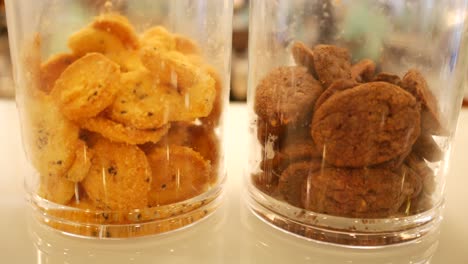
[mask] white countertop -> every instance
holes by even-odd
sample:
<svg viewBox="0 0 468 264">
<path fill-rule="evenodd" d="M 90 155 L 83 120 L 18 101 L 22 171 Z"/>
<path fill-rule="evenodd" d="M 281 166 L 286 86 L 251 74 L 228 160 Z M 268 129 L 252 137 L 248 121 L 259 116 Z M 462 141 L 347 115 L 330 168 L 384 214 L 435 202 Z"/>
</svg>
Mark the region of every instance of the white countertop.
<svg viewBox="0 0 468 264">
<path fill-rule="evenodd" d="M 227 263 L 258 264 L 293 263 L 334 264 L 340 263 L 399 264 L 431 263 L 436 264 L 468 264 L 468 219 L 468 177 L 466 173 L 468 169 L 468 110 L 462 111 L 454 148 L 452 167 L 447 184 L 447 200 L 444 220 L 439 233 L 426 237 L 418 243 L 397 246 L 376 250 L 372 249 L 362 250 L 323 245 L 288 235 L 265 224 L 259 220 L 246 208 L 242 197 L 245 159 L 247 155 L 247 111 L 243 104 L 232 104 L 229 111 L 228 138 L 236 138 L 227 143 L 228 178 L 225 199 L 223 205 L 214 215 L 190 228 L 168 234 L 146 238 L 117 241 L 102 241 L 72 238 L 53 232 L 29 220 L 23 190 L 23 177 L 27 164 L 25 160 L 20 141 L 19 124 L 14 102 L 0 100 L 0 250 L 2 257 L 1 263 L 36 263 L 40 264 L 63 263 L 75 264 L 88 263 L 204 263 Z"/>
</svg>

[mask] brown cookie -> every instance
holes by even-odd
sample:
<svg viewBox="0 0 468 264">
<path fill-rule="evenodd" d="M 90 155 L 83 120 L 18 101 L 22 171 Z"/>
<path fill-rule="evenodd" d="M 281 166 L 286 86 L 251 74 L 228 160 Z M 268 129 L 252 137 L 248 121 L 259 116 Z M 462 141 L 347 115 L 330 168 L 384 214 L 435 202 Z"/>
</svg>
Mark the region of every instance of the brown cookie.
<svg viewBox="0 0 468 264">
<path fill-rule="evenodd" d="M 402 81 L 401 86 L 407 91 L 413 95 L 422 106 L 421 121 L 422 130 L 430 134 L 441 135 L 446 135 L 447 131 L 442 124 L 437 101 L 435 97 L 429 88 L 427 83 L 425 79 L 421 73 L 418 70 L 412 69 L 407 72 Z"/>
<path fill-rule="evenodd" d="M 302 186 L 302 201 L 306 209 L 320 213 L 324 213 L 338 216 L 353 217 L 375 218 L 388 217 L 396 213 L 405 200 L 413 195 L 410 183 L 403 174 L 397 174 L 389 170 L 381 169 L 355 169 L 333 168 L 325 168 L 312 174 L 307 178 Z"/>
<path fill-rule="evenodd" d="M 345 49 L 330 45 L 318 45 L 313 48 L 315 71 L 320 81 L 326 89 L 330 85 L 335 81 L 342 79 L 352 79 L 351 70 L 351 57 L 349 51 Z"/>
<path fill-rule="evenodd" d="M 252 181 L 253 183 L 258 189 L 267 194 L 272 195 L 277 191 L 278 181 L 279 177 L 269 174 L 265 172 L 262 172 L 252 175 Z"/>
<path fill-rule="evenodd" d="M 433 202 L 432 194 L 434 193 L 436 185 L 434 172 L 432 170 L 422 158 L 418 156 L 413 152 L 406 160 L 405 165 L 412 169 L 419 178 L 422 186 L 421 190 L 418 196 L 413 197 L 407 204 L 403 206 L 400 210 L 407 215 L 414 214 L 426 211 L 432 208 Z"/>
<path fill-rule="evenodd" d="M 332 83 L 320 96 L 317 100 L 315 104 L 314 111 L 318 111 L 316 110 L 327 100 L 335 94 L 345 90 L 350 89 L 356 86 L 358 86 L 358 84 L 355 80 L 349 79 L 342 79 Z"/>
<path fill-rule="evenodd" d="M 268 121 L 271 126 L 276 127 L 281 125 L 298 124 L 309 121 L 316 100 L 323 91 L 322 87 L 318 81 L 314 79 L 314 77 L 308 73 L 307 69 L 303 67 L 280 67 L 270 72 L 258 85 L 256 91 L 254 106 L 255 111 L 261 119 Z"/>
<path fill-rule="evenodd" d="M 274 146 L 278 146 L 280 137 L 281 137 L 284 132 L 285 128 L 285 126 L 274 126 L 269 123 L 269 122 L 262 119 L 258 119 L 256 123 L 257 125 L 257 138 L 259 142 L 262 146 L 266 146 L 268 144 L 273 144 Z"/>
<path fill-rule="evenodd" d="M 434 138 L 429 134 L 423 133 L 418 139 L 415 144 L 413 148 L 414 153 L 430 162 L 435 162 L 440 161 L 443 157 L 444 153 L 439 146 L 434 140 Z"/>
<path fill-rule="evenodd" d="M 324 159 L 329 163 L 339 167 L 358 167 L 371 166 L 391 160 L 408 151 L 420 135 L 420 106 L 412 95 L 397 86 L 382 81 L 363 84 L 335 95 L 324 103 L 314 114 L 311 132 L 316 145 L 324 152 Z"/>
<path fill-rule="evenodd" d="M 287 168 L 281 175 L 278 185 L 278 191 L 282 194 L 284 199 L 290 204 L 299 207 L 303 208 L 301 197 L 301 189 L 304 183 L 308 176 L 317 171 L 321 169 L 322 164 L 320 160 L 315 160 L 311 161 L 305 161 L 291 164 Z"/>
<path fill-rule="evenodd" d="M 376 66 L 375 62 L 369 59 L 364 59 L 351 66 L 351 73 L 352 79 L 356 81 L 361 83 L 364 82 L 368 82 L 372 80 L 374 76 L 376 68 Z"/>
<path fill-rule="evenodd" d="M 436 185 L 434 172 L 428 165 L 425 160 L 414 153 L 411 153 L 407 158 L 404 163 L 415 172 L 420 177 L 423 184 L 423 192 L 428 194 L 432 194 L 435 190 Z"/>
<path fill-rule="evenodd" d="M 294 142 L 282 148 L 277 152 L 276 152 L 274 158 L 265 160 L 259 165 L 264 172 L 273 174 L 274 175 L 280 175 L 290 164 L 302 161 L 309 161 L 315 159 L 320 159 L 322 154 L 317 148 L 315 144 L 312 140 L 303 140 Z"/>
<path fill-rule="evenodd" d="M 291 49 L 293 57 L 295 61 L 298 66 L 303 66 L 307 68 L 311 74 L 312 74 L 316 77 L 317 76 L 315 71 L 313 51 L 302 42 L 298 41 L 296 41 L 293 45 Z"/>
<path fill-rule="evenodd" d="M 397 75 L 389 73 L 383 72 L 382 72 L 375 76 L 376 77 L 372 80 L 375 82 L 385 82 L 393 84 L 399 86 L 401 86 L 401 78 Z"/>
</svg>

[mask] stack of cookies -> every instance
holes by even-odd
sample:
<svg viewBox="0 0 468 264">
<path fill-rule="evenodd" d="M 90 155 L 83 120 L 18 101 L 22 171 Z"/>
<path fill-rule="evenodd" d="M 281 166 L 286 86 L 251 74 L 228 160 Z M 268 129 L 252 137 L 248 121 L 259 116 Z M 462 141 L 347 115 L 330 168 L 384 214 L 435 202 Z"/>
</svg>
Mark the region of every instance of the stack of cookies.
<svg viewBox="0 0 468 264">
<path fill-rule="evenodd" d="M 260 166 L 261 172 L 252 175 L 255 186 L 267 194 L 285 201 L 294 206 L 320 213 L 346 217 L 379 218 L 412 214 L 431 208 L 431 196 L 434 191 L 434 173 L 428 164 L 442 160 L 443 152 L 434 140 L 433 135 L 443 136 L 447 133 L 441 123 L 437 101 L 422 74 L 417 69 L 409 69 L 402 79 L 395 74 L 377 71 L 376 63 L 368 58 L 353 64 L 348 50 L 333 45 L 317 45 L 312 49 L 297 41 L 292 47 L 292 55 L 297 65 L 280 67 L 271 71 L 259 83 L 256 90 L 254 108 L 257 115 L 257 136 L 263 150 Z"/>
</svg>

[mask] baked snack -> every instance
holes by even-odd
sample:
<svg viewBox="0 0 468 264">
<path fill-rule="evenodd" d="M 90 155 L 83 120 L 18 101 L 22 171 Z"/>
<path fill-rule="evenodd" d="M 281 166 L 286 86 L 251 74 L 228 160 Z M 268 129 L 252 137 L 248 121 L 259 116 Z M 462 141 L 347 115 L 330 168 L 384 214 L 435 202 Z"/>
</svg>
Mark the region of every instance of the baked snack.
<svg viewBox="0 0 468 264">
<path fill-rule="evenodd" d="M 415 97 L 420 104 L 421 102 L 422 108 L 421 116 L 422 120 L 421 124 L 422 126 L 422 130 L 435 135 L 446 135 L 447 132 L 442 123 L 439 112 L 438 105 L 437 101 L 433 94 L 429 88 L 427 83 L 425 79 L 419 71 L 415 69 L 412 69 L 407 72 L 402 81 L 401 86 Z"/>
<path fill-rule="evenodd" d="M 369 59 L 364 59 L 351 66 L 351 75 L 353 80 L 360 83 L 367 82 L 371 81 L 374 76 L 376 69 L 376 67 L 375 62 Z"/>
<path fill-rule="evenodd" d="M 340 216 L 373 218 L 386 217 L 397 212 L 401 205 L 410 197 L 414 196 L 414 187 L 410 185 L 413 181 L 401 174 L 397 174 L 391 171 L 382 169 L 356 169 L 334 168 L 324 168 L 308 177 L 302 186 L 302 201 L 306 209 L 316 212 Z"/>
<path fill-rule="evenodd" d="M 106 13 L 96 17 L 87 25 L 68 37 L 69 52 L 54 54 L 42 64 L 40 59 L 41 41 L 37 36 L 24 61 L 27 72 L 26 129 L 27 151 L 39 175 L 37 193 L 40 197 L 58 205 L 54 208 L 40 207 L 41 212 L 51 217 L 46 224 L 71 233 L 102 238 L 129 237 L 169 231 L 189 224 L 210 214 L 216 206 L 222 169 L 219 127 L 223 111 L 224 85 L 217 69 L 207 63 L 195 41 L 185 36 L 173 33 L 161 26 L 156 26 L 139 35 L 127 18 L 115 13 Z M 145 221 L 144 228 L 139 225 Z"/>
<path fill-rule="evenodd" d="M 82 183 L 83 189 L 93 203 L 98 205 L 102 208 L 113 210 L 126 210 L 144 208 L 148 207 L 148 192 L 149 194 L 152 179 L 151 174 L 151 168 L 144 152 L 139 149 L 138 147 L 121 143 L 114 143 L 102 138 L 92 148 L 94 155 L 91 161 L 91 167 L 88 174 Z"/>
<path fill-rule="evenodd" d="M 380 82 L 373 82 L 360 85 L 352 89 L 347 90 L 333 96 L 318 108 L 313 117 L 311 132 L 314 140 L 320 149 L 327 149 L 324 158 L 328 163 L 342 167 L 357 167 L 369 166 L 385 162 L 394 158 L 410 149 L 419 136 L 420 132 L 420 108 L 414 97 L 399 87 L 388 83 Z"/>
<path fill-rule="evenodd" d="M 313 76 L 309 74 L 306 68 L 302 67 L 280 67 L 271 72 L 261 81 L 256 90 L 254 106 L 255 111 L 261 119 L 267 121 L 270 125 L 276 127 L 291 124 L 298 124 L 308 123 L 310 118 L 314 103 L 323 90 L 322 86 Z"/>
<path fill-rule="evenodd" d="M 301 42 L 296 41 L 290 49 L 297 66 L 275 68 L 258 84 L 253 108 L 258 116 L 256 123 L 257 137 L 262 149 L 259 171 L 252 173 L 252 183 L 262 192 L 296 207 L 303 208 L 314 212 L 354 218 L 382 218 L 414 214 L 431 208 L 434 189 L 434 172 L 426 162 L 440 162 L 443 158 L 444 152 L 435 140 L 434 135 L 441 135 L 444 130 L 440 121 L 437 102 L 429 89 L 425 78 L 417 70 L 410 70 L 402 80 L 398 75 L 386 72 L 376 72 L 377 66 L 372 60 L 364 59 L 351 66 L 351 59 L 348 50 L 330 45 L 318 45 L 311 49 Z M 298 80 L 307 72 L 311 76 L 316 76 L 324 89 L 315 100 L 297 100 L 294 94 L 289 93 L 290 86 L 284 84 L 290 79 Z M 284 215 L 288 215 L 291 208 L 286 206 Z"/>
<path fill-rule="evenodd" d="M 281 174 L 279 179 L 278 188 L 279 192 L 283 195 L 284 199 L 290 204 L 299 207 L 303 207 L 303 202 L 301 197 L 302 193 L 297 190 L 301 190 L 308 177 L 312 174 L 321 169 L 321 165 L 322 165 L 320 160 L 313 160 L 311 161 L 304 161 L 290 164 Z"/>
<path fill-rule="evenodd" d="M 322 84 L 324 88 L 328 87 L 334 82 L 341 79 L 352 79 L 351 70 L 351 57 L 349 52 L 345 49 L 336 46 L 328 45 L 318 45 L 313 48 L 314 59 L 315 73 L 316 71 L 319 80 Z"/>
</svg>

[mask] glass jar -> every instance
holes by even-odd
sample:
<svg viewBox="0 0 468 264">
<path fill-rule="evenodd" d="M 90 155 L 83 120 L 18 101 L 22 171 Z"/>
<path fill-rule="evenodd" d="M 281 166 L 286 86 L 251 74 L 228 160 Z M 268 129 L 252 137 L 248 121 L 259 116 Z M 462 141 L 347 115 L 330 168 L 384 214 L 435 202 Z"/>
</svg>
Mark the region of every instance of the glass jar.
<svg viewBox="0 0 468 264">
<path fill-rule="evenodd" d="M 274 1 L 251 1 L 249 89 L 249 103 L 251 142 L 247 185 L 251 208 L 257 215 L 280 229 L 311 239 L 351 246 L 380 246 L 414 240 L 425 234 L 439 224 L 444 200 L 444 187 L 449 165 L 451 144 L 462 99 L 464 76 L 466 72 L 466 44 L 463 40 L 466 23 L 466 1 L 433 1 L 419 0 L 397 1 L 372 1 L 368 0 L 336 1 L 323 0 L 301 1 L 278 0 Z"/>
<path fill-rule="evenodd" d="M 142 0 L 122 1 L 55 0 L 51 1 L 7 0 L 6 3 L 17 92 L 17 102 L 21 119 L 24 146 L 32 169 L 25 181 L 30 202 L 38 219 L 49 226 L 71 235 L 107 239 L 133 237 L 161 233 L 185 227 L 210 215 L 218 207 L 225 174 L 224 155 L 222 144 L 224 111 L 229 95 L 232 22 L 232 1 L 204 0 L 196 1 Z"/>
</svg>

